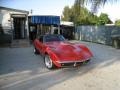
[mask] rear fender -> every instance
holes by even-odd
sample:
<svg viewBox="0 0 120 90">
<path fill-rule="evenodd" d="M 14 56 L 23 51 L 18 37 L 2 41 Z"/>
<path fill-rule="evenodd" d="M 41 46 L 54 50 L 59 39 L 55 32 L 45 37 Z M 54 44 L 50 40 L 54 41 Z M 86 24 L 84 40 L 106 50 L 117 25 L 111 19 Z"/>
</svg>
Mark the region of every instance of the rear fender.
<svg viewBox="0 0 120 90">
<path fill-rule="evenodd" d="M 39 42 L 36 38 L 33 42 L 34 47 L 37 49 L 38 49 L 38 42 Z"/>
</svg>

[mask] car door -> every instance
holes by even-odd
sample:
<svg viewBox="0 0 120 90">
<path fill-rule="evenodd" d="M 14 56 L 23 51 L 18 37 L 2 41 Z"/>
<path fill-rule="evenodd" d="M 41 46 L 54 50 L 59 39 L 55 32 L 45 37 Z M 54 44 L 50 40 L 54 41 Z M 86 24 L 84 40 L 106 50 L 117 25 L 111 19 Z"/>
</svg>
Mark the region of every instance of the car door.
<svg viewBox="0 0 120 90">
<path fill-rule="evenodd" d="M 39 40 L 38 45 L 37 44 L 39 52 L 43 55 L 44 55 L 46 47 L 43 40 L 44 38 L 44 36 L 40 36 L 38 40 Z"/>
<path fill-rule="evenodd" d="M 44 53 L 42 52 L 43 50 L 43 36 L 40 36 L 37 41 L 37 49 L 38 49 L 40 53 Z"/>
</svg>

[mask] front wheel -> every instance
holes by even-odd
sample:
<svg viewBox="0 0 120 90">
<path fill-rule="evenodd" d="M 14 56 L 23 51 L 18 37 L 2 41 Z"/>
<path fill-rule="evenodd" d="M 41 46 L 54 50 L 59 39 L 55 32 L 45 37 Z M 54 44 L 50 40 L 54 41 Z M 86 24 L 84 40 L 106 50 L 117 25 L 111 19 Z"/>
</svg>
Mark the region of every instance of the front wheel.
<svg viewBox="0 0 120 90">
<path fill-rule="evenodd" d="M 84 60 L 83 64 L 88 64 L 90 61 L 90 59 L 85 61 Z"/>
<path fill-rule="evenodd" d="M 45 55 L 44 60 L 45 65 L 48 69 L 52 69 L 56 66 L 54 64 L 48 55 Z"/>
</svg>

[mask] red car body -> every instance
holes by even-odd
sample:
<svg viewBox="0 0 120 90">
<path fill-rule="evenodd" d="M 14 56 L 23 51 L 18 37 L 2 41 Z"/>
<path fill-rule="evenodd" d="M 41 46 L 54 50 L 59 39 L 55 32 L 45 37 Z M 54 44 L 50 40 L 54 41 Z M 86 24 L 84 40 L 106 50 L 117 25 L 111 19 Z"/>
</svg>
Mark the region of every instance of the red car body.
<svg viewBox="0 0 120 90">
<path fill-rule="evenodd" d="M 63 40 L 64 41 L 55 41 L 45 42 L 41 42 L 40 39 L 35 39 L 34 41 L 34 45 L 35 49 L 43 55 L 48 54 L 55 66 L 60 67 L 62 67 L 66 65 L 67 67 L 67 65 L 71 65 L 76 66 L 78 62 L 79 63 L 84 62 L 91 59 L 92 55 L 93 56 L 91 52 L 85 45 L 76 43 L 75 45 L 75 43 L 71 43 L 67 41 Z M 44 35 L 43 38 L 44 40 Z"/>
</svg>

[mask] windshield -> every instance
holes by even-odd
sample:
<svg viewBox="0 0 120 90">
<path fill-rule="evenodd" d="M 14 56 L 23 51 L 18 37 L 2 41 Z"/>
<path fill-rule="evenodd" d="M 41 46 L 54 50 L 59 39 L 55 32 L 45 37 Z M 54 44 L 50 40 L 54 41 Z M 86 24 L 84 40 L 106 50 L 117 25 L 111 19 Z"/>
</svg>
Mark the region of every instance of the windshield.
<svg viewBox="0 0 120 90">
<path fill-rule="evenodd" d="M 48 42 L 57 41 L 64 41 L 66 39 L 61 35 L 46 35 L 44 38 L 44 42 Z"/>
</svg>

